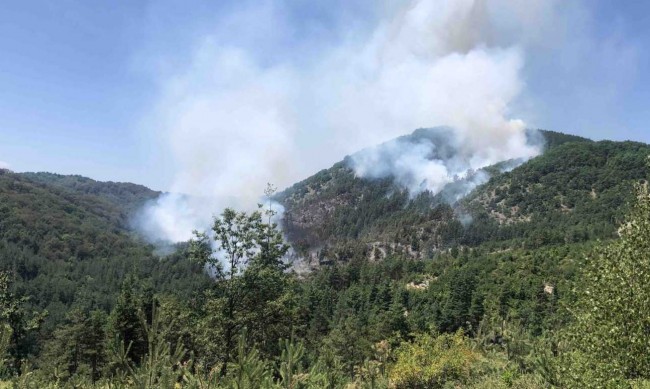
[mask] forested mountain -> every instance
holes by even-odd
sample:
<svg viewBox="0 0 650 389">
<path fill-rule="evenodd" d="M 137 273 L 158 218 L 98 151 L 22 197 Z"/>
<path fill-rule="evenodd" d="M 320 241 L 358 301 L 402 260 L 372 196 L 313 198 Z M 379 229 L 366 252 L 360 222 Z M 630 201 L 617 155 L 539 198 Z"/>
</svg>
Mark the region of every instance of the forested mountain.
<svg viewBox="0 0 650 389">
<path fill-rule="evenodd" d="M 87 309 L 111 309 L 125 277 L 131 274 L 150 281 L 157 289 L 189 294 L 192 288 L 205 279 L 201 267 L 193 266 L 177 255 L 161 261 L 153 253 L 153 248 L 142 241 L 129 227 L 131 214 L 146 201 L 155 197 L 159 194 L 140 185 L 115 183 L 104 183 L 77 176 L 65 176 L 46 173 L 15 173 L 0 169 L 0 268 L 12 273 L 16 293 L 30 297 L 29 303 L 36 309 L 47 310 L 45 328 L 51 328 L 59 324 L 68 309 L 74 305 L 85 305 Z"/>
<path fill-rule="evenodd" d="M 601 141 L 597 142 L 572 142 L 550 149 L 542 155 L 509 172 L 496 176 L 461 201 L 458 206 L 473 217 L 474 223 L 468 226 L 463 243 L 474 245 L 486 241 L 521 240 L 530 248 L 548 244 L 566 243 L 613 238 L 627 206 L 633 199 L 633 186 L 635 182 L 647 179 L 646 159 L 650 151 L 650 146 L 642 143 Z"/>
<path fill-rule="evenodd" d="M 282 234 L 264 212 L 247 213 L 226 210 L 215 222 L 210 236 L 202 234 L 163 259 L 129 227 L 132 213 L 160 193 L 135 184 L 103 183 L 77 176 L 0 171 L 0 379 L 22 388 L 180 388 L 526 388 L 643 387 L 650 382 L 650 364 L 647 360 L 648 252 L 650 237 L 650 195 L 647 188 L 649 145 L 632 142 L 595 141 L 549 131 L 529 132 L 531 142 L 545 141 L 545 152 L 527 162 L 505 161 L 452 181 L 437 195 L 424 191 L 415 197 L 391 178 L 367 179 L 355 176 L 348 158 L 274 196 L 285 206 Z M 296 258 L 304 257 L 310 271 L 298 274 L 285 260 L 289 248 L 282 240 L 287 236 Z M 400 139 L 444 141 L 444 131 L 424 129 Z M 454 151 L 439 146 L 440 155 Z"/>
<path fill-rule="evenodd" d="M 85 178 L 74 176 L 64 176 L 42 173 L 17 174 L 5 170 L 1 172 L 0 179 L 2 202 L 2 226 L 0 232 L 3 239 L 31 249 L 36 253 L 52 259 L 85 258 L 90 252 L 106 254 L 120 239 L 120 234 L 128 231 L 129 213 L 147 200 L 157 196 L 156 192 L 131 184 L 99 183 Z"/>
<path fill-rule="evenodd" d="M 303 254 L 311 253 L 312 259 L 328 260 L 345 257 L 351 246 L 372 258 L 400 247 L 416 256 L 430 255 L 435 251 L 461 245 L 472 247 L 485 243 L 495 246 L 537 247 L 548 244 L 567 243 L 612 238 L 620 217 L 631 197 L 633 182 L 646 178 L 645 158 L 650 152 L 649 145 L 631 142 L 596 142 L 580 137 L 542 130 L 529 132 L 529 139 L 542 138 L 545 153 L 510 170 L 512 162 L 508 161 L 488 167 L 449 184 L 437 195 L 425 191 L 414 197 L 391 178 L 368 179 L 355 176 L 349 157 L 280 193 L 278 198 L 286 208 L 284 226 L 292 243 Z M 408 139 L 427 136 L 435 142 L 445 142 L 435 130 L 416 130 Z M 480 186 L 470 185 L 477 175 L 481 175 Z"/>
<path fill-rule="evenodd" d="M 80 196 L 87 195 L 94 196 L 98 200 L 111 202 L 117 210 L 122 213 L 122 217 L 126 217 L 127 215 L 140 207 L 147 201 L 155 198 L 162 193 L 154 191 L 144 186 L 132 183 L 110 182 L 99 182 L 92 179 L 76 175 L 64 175 L 42 172 L 37 173 L 21 173 L 22 176 L 31 181 L 53 187 L 61 188 Z"/>
</svg>

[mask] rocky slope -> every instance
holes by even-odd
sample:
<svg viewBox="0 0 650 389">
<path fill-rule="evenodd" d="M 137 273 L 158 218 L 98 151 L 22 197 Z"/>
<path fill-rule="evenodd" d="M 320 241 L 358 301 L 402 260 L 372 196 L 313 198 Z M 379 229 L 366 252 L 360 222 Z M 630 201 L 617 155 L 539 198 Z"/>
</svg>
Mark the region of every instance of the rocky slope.
<svg viewBox="0 0 650 389">
<path fill-rule="evenodd" d="M 355 176 L 350 157 L 283 191 L 276 197 L 285 206 L 284 229 L 299 255 L 306 256 L 313 263 L 344 260 L 358 254 L 376 259 L 396 250 L 413 257 L 424 257 L 455 246 L 474 246 L 487 244 L 495 247 L 516 246 L 534 247 L 563 242 L 574 242 L 614 237 L 617 219 L 630 197 L 633 182 L 646 178 L 645 159 L 650 153 L 650 145 L 632 142 L 597 142 L 571 135 L 541 130 L 528 132 L 530 141 L 542 140 L 545 146 L 543 154 L 519 165 L 510 160 L 485 168 L 448 184 L 437 194 L 426 191 L 414 195 L 396 183 L 393 177 L 366 179 Z M 436 144 L 436 153 L 449 153 L 439 129 L 422 129 L 400 139 L 415 140 L 426 137 Z"/>
</svg>

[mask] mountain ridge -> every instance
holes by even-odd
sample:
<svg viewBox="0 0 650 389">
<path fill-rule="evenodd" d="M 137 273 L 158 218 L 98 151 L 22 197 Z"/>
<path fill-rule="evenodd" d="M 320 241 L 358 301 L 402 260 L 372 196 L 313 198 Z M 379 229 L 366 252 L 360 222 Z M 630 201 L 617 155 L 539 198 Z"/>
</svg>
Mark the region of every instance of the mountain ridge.
<svg viewBox="0 0 650 389">
<path fill-rule="evenodd" d="M 557 194 L 532 192 L 539 203 L 554 203 L 560 211 L 548 206 L 535 218 L 548 228 L 565 223 L 575 241 L 613 237 L 617 220 L 612 216 L 623 209 L 629 198 L 631 181 L 644 178 L 645 155 L 650 154 L 650 146 L 637 142 L 594 141 L 586 138 L 546 130 L 531 130 L 526 133 L 529 139 L 543 138 L 545 149 L 542 154 L 512 169 L 505 161 L 482 169 L 471 174 L 486 174 L 489 178 L 472 187 L 471 193 L 463 193 L 463 179 L 450 183 L 439 193 L 422 192 L 413 196 L 389 178 L 369 179 L 357 177 L 349 163 L 350 156 L 279 193 L 277 199 L 285 208 L 284 229 L 296 250 L 313 262 L 324 257 L 323 249 L 331 251 L 331 246 L 339 246 L 344 253 L 352 245 L 357 252 L 373 259 L 377 246 L 385 252 L 397 247 L 416 256 L 431 255 L 436 251 L 460 245 L 475 246 L 489 241 L 500 242 L 515 239 L 518 245 L 542 245 L 561 241 L 555 232 L 552 237 L 538 238 L 539 231 L 531 232 L 535 237 L 514 233 L 516 229 L 526 225 L 533 216 L 525 199 L 527 193 L 517 192 L 517 200 L 509 202 L 510 214 L 504 214 L 505 208 L 497 210 L 493 195 L 486 195 L 485 191 L 495 191 L 494 184 L 502 177 L 514 177 L 528 184 L 547 176 L 547 181 L 559 180 L 554 191 L 566 185 L 567 190 L 573 190 L 572 175 L 587 181 L 592 180 L 598 191 L 603 190 L 604 196 L 594 199 L 596 205 L 588 206 L 574 192 L 566 193 L 571 202 L 580 202 L 577 214 L 589 217 L 589 223 L 580 223 L 567 215 L 569 207 L 554 200 Z M 396 139 L 427 136 L 427 129 L 417 129 L 414 133 Z M 554 175 L 549 165 L 555 164 L 563 174 Z M 528 214 L 517 216 L 519 201 Z M 454 188 L 464 196 L 447 196 L 448 192 L 454 193 Z M 332 256 L 340 260 L 348 255 L 337 253 Z M 584 169 L 590 177 L 582 177 L 580 169 Z M 503 200 L 502 188 L 497 203 Z M 607 212 L 599 211 L 598 206 L 606 208 Z M 601 161 L 599 165 L 592 166 L 594 161 Z M 483 201 L 481 207 L 478 200 L 482 195 Z M 533 166 L 533 173 L 527 166 Z"/>
<path fill-rule="evenodd" d="M 425 191 L 414 196 L 388 177 L 369 179 L 358 178 L 344 160 L 296 184 L 276 196 L 285 206 L 284 232 L 294 247 L 295 272 L 279 272 L 284 276 L 295 278 L 298 328 L 304 328 L 303 338 L 315 351 L 333 343 L 351 369 L 372 355 L 373 345 L 402 330 L 403 336 L 431 331 L 452 332 L 462 329 L 472 336 L 484 336 L 489 348 L 502 347 L 506 321 L 539 338 L 568 320 L 561 304 L 571 303 L 573 286 L 588 253 L 603 240 L 616 238 L 616 229 L 634 195 L 632 184 L 647 178 L 646 161 L 650 146 L 639 142 L 593 141 L 560 133 L 544 132 L 548 151 L 514 168 L 505 161 L 472 174 L 491 176 L 459 200 L 452 195 L 463 192 L 470 174 L 452 182 L 450 191 L 435 195 Z M 164 309 L 187 308 L 176 331 L 215 344 L 202 330 L 214 327 L 221 284 L 210 278 L 201 264 L 190 261 L 187 244 L 176 245 L 176 252 L 162 259 L 128 224 L 130 213 L 160 193 L 135 184 L 98 182 L 87 178 L 46 173 L 16 173 L 0 169 L 0 269 L 12 278 L 11 293 L 25 298 L 26 310 L 48 313 L 41 328 L 22 343 L 21 355 L 43 358 L 41 368 L 49 367 L 52 353 L 43 352 L 62 334 L 76 333 L 75 315 L 122 313 L 123 293 L 129 293 L 133 323 L 140 323 L 137 312 L 148 312 L 154 298 L 173 303 L 160 305 Z M 350 349 L 362 351 L 356 357 L 345 354 Z M 259 291 L 253 282 L 248 290 Z"/>
<path fill-rule="evenodd" d="M 194 286 L 208 281 L 202 267 L 185 261 L 182 245 L 177 254 L 162 259 L 154 254 L 154 247 L 148 244 L 131 229 L 130 215 L 138 206 L 157 193 L 138 185 L 126 183 L 104 183 L 78 176 L 66 176 L 41 173 L 15 173 L 8 170 L 0 170 L 0 269 L 14 275 L 16 292 L 31 297 L 30 305 L 52 313 L 46 319 L 45 328 L 52 328 L 62 321 L 66 311 L 73 304 L 81 304 L 87 309 L 110 309 L 125 277 L 130 274 L 149 282 L 160 290 L 190 296 Z"/>
</svg>

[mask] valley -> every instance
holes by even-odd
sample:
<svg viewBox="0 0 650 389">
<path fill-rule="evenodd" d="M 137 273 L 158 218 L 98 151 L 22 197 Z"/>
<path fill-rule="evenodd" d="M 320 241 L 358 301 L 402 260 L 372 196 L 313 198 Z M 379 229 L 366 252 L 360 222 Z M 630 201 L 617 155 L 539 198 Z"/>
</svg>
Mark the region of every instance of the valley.
<svg viewBox="0 0 650 389">
<path fill-rule="evenodd" d="M 337 386 L 346 382 L 364 385 L 369 376 L 388 385 L 414 379 L 407 371 L 418 371 L 418 361 L 409 361 L 406 352 L 427 353 L 472 353 L 422 377 L 474 387 L 505 387 L 501 377 L 509 371 L 515 384 L 542 388 L 548 380 L 562 382 L 561 366 L 568 363 L 557 354 L 540 361 L 539 348 L 558 347 L 577 319 L 565 307 L 580 301 L 579 286 L 586 260 L 604 247 L 618 244 L 618 231 L 635 202 L 635 187 L 647 180 L 650 145 L 632 142 L 595 141 L 543 130 L 544 150 L 540 156 L 516 164 L 506 161 L 453 180 L 437 194 L 425 190 L 414 195 L 390 177 L 368 179 L 357 176 L 348 158 L 273 196 L 285 209 L 273 244 L 251 239 L 259 254 L 242 252 L 239 260 L 209 276 L 204 265 L 215 261 L 206 256 L 212 249 L 200 241 L 176 244 L 174 253 L 163 257 L 134 228 L 131 217 L 161 194 L 135 184 L 100 182 L 78 176 L 0 171 L 0 266 L 4 274 L 4 312 L 13 307 L 7 324 L 11 329 L 3 366 L 7 372 L 34 369 L 38 378 L 55 377 L 67 386 L 87 380 L 99 383 L 132 378 L 139 370 L 123 370 L 115 364 L 121 352 L 110 344 L 116 341 L 130 347 L 123 357 L 133 369 L 166 341 L 191 353 L 193 366 L 229 366 L 237 339 L 258 352 L 256 362 L 273 370 L 272 357 L 299 351 L 307 387 Z M 157 368 L 166 369 L 191 360 L 179 355 L 179 360 L 161 359 Z M 247 227 L 243 219 L 233 218 L 228 235 Z M 277 227 L 251 221 L 263 235 Z M 278 346 L 287 338 L 295 339 L 284 352 Z M 282 260 L 284 237 L 292 248 Z M 438 342 L 452 342 L 454 346 L 430 346 Z M 424 129 L 409 136 L 427 136 Z M 91 344 L 88 330 L 98 336 Z M 181 374 L 203 374 L 198 369 Z M 270 263 L 259 262 L 268 254 Z M 232 368 L 244 369 L 239 361 Z"/>
</svg>

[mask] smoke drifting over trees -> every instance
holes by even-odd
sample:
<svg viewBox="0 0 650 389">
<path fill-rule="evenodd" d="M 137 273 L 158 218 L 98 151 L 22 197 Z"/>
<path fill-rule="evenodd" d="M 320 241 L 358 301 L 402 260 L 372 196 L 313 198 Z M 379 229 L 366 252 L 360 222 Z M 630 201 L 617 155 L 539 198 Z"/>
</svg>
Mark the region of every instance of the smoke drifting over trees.
<svg viewBox="0 0 650 389">
<path fill-rule="evenodd" d="M 443 127 L 429 129 L 419 129 L 411 135 L 398 138 L 374 147 L 368 148 L 354 154 L 349 161 L 350 166 L 358 176 L 371 179 L 382 178 L 392 178 L 395 182 L 409 191 L 412 197 L 426 190 L 436 195 L 451 183 L 462 186 L 451 190 L 456 194 L 447 200 L 454 202 L 471 191 L 475 187 L 490 179 L 487 173 L 479 169 L 500 161 L 509 155 L 505 152 L 495 159 L 476 158 L 480 151 L 468 151 L 464 144 L 459 141 L 456 129 Z M 505 167 L 511 169 L 522 163 L 528 158 L 538 153 L 544 141 L 534 136 L 527 136 L 521 149 L 521 155 L 509 159 Z"/>
<path fill-rule="evenodd" d="M 443 1 L 421 0 L 382 4 L 381 11 L 372 25 L 351 23 L 348 34 L 329 42 L 301 42 L 285 56 L 270 53 L 268 49 L 298 40 L 300 33 L 289 24 L 284 1 L 269 1 L 254 5 L 244 5 L 223 16 L 214 31 L 200 40 L 187 66 L 161 81 L 161 98 L 150 116 L 155 118 L 156 137 L 168 145 L 174 168 L 173 193 L 185 193 L 202 199 L 197 201 L 173 195 L 161 199 L 145 212 L 144 229 L 160 238 L 175 241 L 187 239 L 187 227 L 205 227 L 210 221 L 196 215 L 215 213 L 227 206 L 246 208 L 253 206 L 267 181 L 283 187 L 364 147 L 385 141 L 417 128 L 445 125 L 453 129 L 453 141 L 463 166 L 451 166 L 424 160 L 425 147 L 419 145 L 406 156 L 399 148 L 390 151 L 394 162 L 411 178 L 397 178 L 411 189 L 426 181 L 425 189 L 434 190 L 468 169 L 475 169 L 503 160 L 532 157 L 539 151 L 526 143 L 525 123 L 513 115 L 512 106 L 525 86 L 522 74 L 527 45 L 534 45 L 547 30 L 547 21 L 558 12 L 559 1 L 532 1 L 525 4 L 514 1 Z M 174 227 L 160 227 L 175 219 Z M 360 168 L 359 174 L 376 174 Z M 365 156 L 371 161 L 382 156 Z"/>
</svg>

